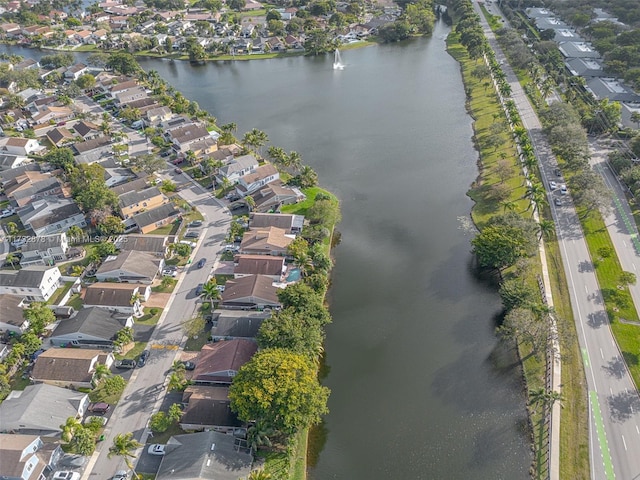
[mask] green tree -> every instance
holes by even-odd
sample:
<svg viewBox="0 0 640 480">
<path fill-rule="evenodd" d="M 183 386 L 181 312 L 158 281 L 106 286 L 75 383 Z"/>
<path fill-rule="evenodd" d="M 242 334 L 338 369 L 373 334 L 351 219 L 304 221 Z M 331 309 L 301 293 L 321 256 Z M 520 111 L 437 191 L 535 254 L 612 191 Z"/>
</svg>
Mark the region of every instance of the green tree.
<svg viewBox="0 0 640 480">
<path fill-rule="evenodd" d="M 30 329 L 33 333 L 39 334 L 43 332 L 45 327 L 51 323 L 55 322 L 56 318 L 53 311 L 43 302 L 32 302 L 27 309 L 23 310 L 23 315 L 29 323 Z"/>
<path fill-rule="evenodd" d="M 136 458 L 135 450 L 143 446 L 133 438 L 133 433 L 117 434 L 113 441 L 113 445 L 109 447 L 108 458 L 115 456 L 118 456 L 123 458 L 128 468 L 133 471 L 133 475 L 136 479 L 138 476 L 131 461 L 132 459 Z"/>
<path fill-rule="evenodd" d="M 166 169 L 166 164 L 164 160 L 157 155 L 149 154 L 144 154 L 131 158 L 130 161 L 131 165 L 134 171 L 142 171 L 150 175 L 155 173 L 161 170 Z"/>
<path fill-rule="evenodd" d="M 264 320 L 258 332 L 257 339 L 259 347 L 263 349 L 272 348 L 279 348 L 303 355 L 316 362 L 322 352 L 322 346 L 324 339 L 323 325 L 316 318 L 301 313 L 297 313 L 291 309 L 284 309 Z"/>
<path fill-rule="evenodd" d="M 9 263 L 12 267 L 12 269 L 15 269 L 15 263 L 19 263 L 20 259 L 17 257 L 15 253 L 14 253 L 9 252 L 5 258 L 5 262 Z"/>
<path fill-rule="evenodd" d="M 24 346 L 24 356 L 30 356 L 40 349 L 42 345 L 42 341 L 37 334 L 32 331 L 29 331 L 20 336 L 19 342 Z"/>
<path fill-rule="evenodd" d="M 495 268 L 501 270 L 514 264 L 518 258 L 527 255 L 526 242 L 525 236 L 522 230 L 516 227 L 500 225 L 488 225 L 472 240 L 473 250 L 481 266 L 486 267 Z"/>
<path fill-rule="evenodd" d="M 101 235 L 108 236 L 122 233 L 126 230 L 120 218 L 112 215 L 108 215 L 102 222 L 97 225 L 97 227 Z"/>
<path fill-rule="evenodd" d="M 134 75 L 140 72 L 141 68 L 132 54 L 124 52 L 117 52 L 115 53 L 111 53 L 107 62 L 106 67 L 118 73 L 125 75 Z"/>
<path fill-rule="evenodd" d="M 327 199 L 323 199 L 319 200 L 316 200 L 312 206 L 308 210 L 306 216 L 311 224 L 318 224 L 327 225 L 331 227 L 340 222 L 341 216 L 339 206 L 337 202 Z"/>
<path fill-rule="evenodd" d="M 220 297 L 220 293 L 217 288 L 217 284 L 216 279 L 212 277 L 211 279 L 204 284 L 202 288 L 202 292 L 201 296 L 208 301 L 212 301 Z"/>
<path fill-rule="evenodd" d="M 111 242 L 103 241 L 95 245 L 94 250 L 100 257 L 104 258 L 117 252 L 116 246 Z"/>
<path fill-rule="evenodd" d="M 258 469 L 250 472 L 247 478 L 247 480 L 272 480 L 273 476 L 262 468 Z"/>
<path fill-rule="evenodd" d="M 305 428 L 319 423 L 322 415 L 328 412 L 326 405 L 330 390 L 318 383 L 316 365 L 304 356 L 281 349 L 269 349 L 260 351 L 247 363 L 241 367 L 230 388 L 229 395 L 232 410 L 236 412 L 241 420 L 246 421 L 254 420 L 263 421 L 266 425 L 286 434 L 292 434 L 300 428 Z"/>
<path fill-rule="evenodd" d="M 7 231 L 10 236 L 15 236 L 19 230 L 17 224 L 14 222 L 8 222 L 6 225 L 6 227 Z"/>
<path fill-rule="evenodd" d="M 181 408 L 180 404 L 174 403 L 169 408 L 167 414 L 167 418 L 168 418 L 170 422 L 174 423 L 179 421 L 182 416 L 183 412 Z"/>
<path fill-rule="evenodd" d="M 272 442 L 270 438 L 276 433 L 273 429 L 261 422 L 256 422 L 247 429 L 247 441 L 248 445 L 253 451 L 257 451 L 261 446 L 272 447 Z"/>
<path fill-rule="evenodd" d="M 75 417 L 68 417 L 66 423 L 60 426 L 62 432 L 61 437 L 63 441 L 67 442 L 67 443 L 71 441 L 75 433 L 78 429 L 82 427 L 81 422 Z"/>
<path fill-rule="evenodd" d="M 68 229 L 66 233 L 70 243 L 80 243 L 81 240 L 84 234 L 83 230 L 78 226 L 77 225 L 73 225 Z"/>
<path fill-rule="evenodd" d="M 95 442 L 95 435 L 90 428 L 79 427 L 75 432 L 73 437 L 69 443 L 69 451 L 84 456 L 90 456 L 95 450 L 96 443 Z"/>
<path fill-rule="evenodd" d="M 65 147 L 61 148 L 54 148 L 50 150 L 44 155 L 43 160 L 49 163 L 57 168 L 61 168 L 67 172 L 69 172 L 75 165 L 75 159 L 72 150 L 68 148 Z"/>
<path fill-rule="evenodd" d="M 149 427 L 154 433 L 163 433 L 171 426 L 171 422 L 168 418 L 165 412 L 160 411 L 152 415 L 150 420 Z"/>
<path fill-rule="evenodd" d="M 190 245 L 178 243 L 179 244 L 174 244 L 173 248 L 172 249 L 175 254 L 181 257 L 187 257 L 191 254 L 191 250 L 192 250 Z"/>
<path fill-rule="evenodd" d="M 105 379 L 102 384 L 101 388 L 109 395 L 117 395 L 121 394 L 126 386 L 126 381 L 122 376 L 118 375 L 114 375 Z"/>
<path fill-rule="evenodd" d="M 90 74 L 84 74 L 79 77 L 76 81 L 76 83 L 78 87 L 84 90 L 91 88 L 95 85 L 96 80 L 94 76 Z"/>
<path fill-rule="evenodd" d="M 112 374 L 109 368 L 104 364 L 97 364 L 95 368 L 94 375 L 94 381 L 99 382 Z"/>
<path fill-rule="evenodd" d="M 624 271 L 620 274 L 619 279 L 619 284 L 624 287 L 627 286 L 636 284 L 637 278 L 635 274 L 632 272 Z"/>
</svg>

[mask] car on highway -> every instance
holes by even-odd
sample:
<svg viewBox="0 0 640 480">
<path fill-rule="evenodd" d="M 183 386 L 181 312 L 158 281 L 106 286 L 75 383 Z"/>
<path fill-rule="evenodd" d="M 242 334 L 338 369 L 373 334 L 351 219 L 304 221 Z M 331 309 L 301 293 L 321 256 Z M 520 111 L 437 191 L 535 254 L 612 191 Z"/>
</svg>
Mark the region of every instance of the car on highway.
<svg viewBox="0 0 640 480">
<path fill-rule="evenodd" d="M 195 369 L 196 366 L 194 362 L 188 361 L 184 361 L 182 362 L 185 368 L 185 370 L 191 371 Z"/>
<path fill-rule="evenodd" d="M 201 295 L 201 294 L 203 291 L 204 284 L 200 283 L 201 284 L 198 284 L 195 290 L 195 295 L 197 296 Z"/>
<path fill-rule="evenodd" d="M 115 368 L 120 369 L 134 369 L 137 363 L 133 360 L 127 359 L 123 359 L 125 360 L 119 360 L 115 362 Z"/>
<path fill-rule="evenodd" d="M 57 471 L 59 472 L 55 472 L 52 478 L 54 480 L 80 480 L 81 476 L 79 472 L 63 471 Z"/>
<path fill-rule="evenodd" d="M 100 415 L 104 414 L 108 412 L 110 408 L 110 405 L 106 403 L 102 402 L 99 402 L 95 403 L 91 403 L 88 408 L 88 411 L 96 414 Z"/>
<path fill-rule="evenodd" d="M 198 269 L 200 269 L 204 267 L 206 263 L 206 259 L 204 258 L 203 258 L 199 260 L 196 265 Z"/>
<path fill-rule="evenodd" d="M 165 453 L 165 445 L 157 444 L 153 444 L 149 446 L 148 450 L 148 454 L 158 456 L 163 456 Z"/>
<path fill-rule="evenodd" d="M 143 350 L 138 359 L 137 363 L 137 367 L 140 368 L 144 367 L 148 358 L 150 354 L 149 350 Z"/>
</svg>

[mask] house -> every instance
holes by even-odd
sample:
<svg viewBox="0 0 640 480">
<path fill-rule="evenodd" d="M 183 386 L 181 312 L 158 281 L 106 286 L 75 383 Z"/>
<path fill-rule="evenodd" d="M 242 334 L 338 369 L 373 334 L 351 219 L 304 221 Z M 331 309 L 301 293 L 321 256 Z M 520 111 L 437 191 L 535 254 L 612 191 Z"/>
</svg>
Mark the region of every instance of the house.
<svg viewBox="0 0 640 480">
<path fill-rule="evenodd" d="M 132 79 L 121 82 L 117 83 L 110 88 L 109 91 L 111 98 L 115 99 L 117 94 L 139 87 L 137 80 Z"/>
<path fill-rule="evenodd" d="M 81 137 L 85 141 L 95 139 L 101 135 L 100 127 L 94 123 L 87 121 L 83 120 L 76 123 L 73 128 L 77 135 Z"/>
<path fill-rule="evenodd" d="M 0 183 L 4 190 L 8 184 L 27 172 L 40 172 L 41 168 L 39 163 L 30 163 L 8 170 L 0 171 Z"/>
<path fill-rule="evenodd" d="M 210 137 L 208 130 L 204 127 L 196 124 L 193 124 L 173 129 L 167 132 L 168 140 L 172 142 L 174 150 L 178 152 L 185 152 L 189 150 L 192 143 L 203 140 Z"/>
<path fill-rule="evenodd" d="M 188 431 L 194 431 L 211 430 L 223 433 L 232 433 L 242 427 L 243 423 L 239 421 L 236 414 L 231 411 L 228 395 L 229 388 L 225 386 L 189 386 L 184 390 L 182 398 L 182 404 L 186 406 L 180 419 L 180 425 L 183 430 Z"/>
<path fill-rule="evenodd" d="M 105 169 L 104 175 L 105 183 L 108 188 L 127 181 L 137 177 L 130 169 L 120 166 L 122 165 L 113 158 L 109 158 L 99 164 Z"/>
<path fill-rule="evenodd" d="M 18 295 L 30 301 L 47 301 L 55 292 L 60 285 L 61 276 L 60 271 L 57 267 L 39 266 L 29 266 L 18 270 L 6 270 L 0 271 L 0 294 Z"/>
<path fill-rule="evenodd" d="M 295 240 L 295 235 L 287 234 L 286 230 L 276 227 L 269 227 L 252 229 L 244 233 L 240 248 L 240 253 L 252 255 L 268 255 L 287 256 L 287 247 Z"/>
<path fill-rule="evenodd" d="M 584 58 L 573 58 L 565 61 L 565 66 L 571 75 L 576 76 L 580 76 L 585 78 L 596 77 L 604 77 L 606 75 L 602 61 L 596 59 Z"/>
<path fill-rule="evenodd" d="M 114 361 L 114 355 L 110 352 L 104 352 L 94 349 L 68 348 L 50 348 L 39 355 L 35 361 L 31 375 L 32 381 L 65 388 L 93 388 L 93 379 L 97 366 L 102 364 L 110 368 Z"/>
<path fill-rule="evenodd" d="M 155 186 L 152 186 L 143 190 L 131 191 L 120 195 L 118 202 L 122 217 L 126 220 L 139 213 L 149 210 L 151 210 L 162 205 L 169 203 L 169 199 Z"/>
<path fill-rule="evenodd" d="M 3 312 L 0 316 L 0 330 L 14 332 L 18 334 L 25 333 L 30 323 L 25 319 L 22 304 L 23 296 L 4 293 L 0 294 L 0 312 Z"/>
<path fill-rule="evenodd" d="M 21 34 L 21 28 L 19 24 L 13 23 L 3 23 L 0 27 L 1 32 L 3 37 L 15 37 Z"/>
<path fill-rule="evenodd" d="M 254 211 L 264 213 L 278 211 L 281 206 L 285 205 L 294 204 L 304 200 L 307 197 L 297 188 L 286 187 L 280 182 L 274 182 L 260 189 L 252 195 L 255 203 Z"/>
<path fill-rule="evenodd" d="M 121 236 L 116 239 L 115 244 L 120 251 L 127 251 L 131 250 L 148 253 L 158 257 L 164 257 L 168 252 L 168 236 L 164 235 L 146 235 L 131 234 Z"/>
<path fill-rule="evenodd" d="M 239 309 L 247 310 L 271 308 L 276 309 L 282 308 L 277 295 L 278 288 L 273 285 L 273 278 L 263 275 L 248 275 L 234 280 L 229 280 L 225 285 L 225 289 L 221 295 L 221 299 L 220 308 Z"/>
<path fill-rule="evenodd" d="M 586 90 L 592 93 L 597 100 L 607 99 L 611 101 L 634 103 L 640 103 L 640 95 L 636 94 L 631 88 L 626 86 L 623 82 L 615 78 L 595 77 L 587 80 Z"/>
<path fill-rule="evenodd" d="M 55 146 L 58 147 L 63 145 L 67 143 L 75 142 L 75 136 L 67 128 L 61 127 L 50 129 L 46 134 L 47 139 Z"/>
<path fill-rule="evenodd" d="M 66 198 L 48 197 L 48 200 L 37 200 L 19 209 L 17 213 L 24 226 L 32 231 L 35 236 L 39 236 L 65 232 L 74 225 L 84 228 L 87 224 L 84 214 L 76 203 L 71 199 Z"/>
<path fill-rule="evenodd" d="M 555 17 L 541 17 L 534 20 L 537 29 L 541 32 L 547 30 L 568 30 L 570 26 L 561 20 Z"/>
<path fill-rule="evenodd" d="M 114 312 L 100 306 L 90 306 L 86 306 L 69 319 L 60 320 L 49 338 L 51 345 L 58 347 L 78 347 L 111 349 L 117 333 L 125 327 L 133 327 L 133 318 L 131 314 Z"/>
<path fill-rule="evenodd" d="M 0 431 L 47 436 L 57 436 L 62 432 L 61 425 L 64 425 L 69 417 L 79 418 L 83 416 L 89 403 L 88 394 L 45 384 L 29 385 L 22 391 L 12 391 L 6 399 L 0 405 Z"/>
<path fill-rule="evenodd" d="M 161 107 L 152 108 L 146 111 L 145 115 L 147 123 L 151 126 L 169 120 L 173 114 L 169 108 L 165 106 L 159 106 Z"/>
<path fill-rule="evenodd" d="M 257 345 L 254 340 L 246 339 L 233 339 L 207 344 L 203 346 L 195 361 L 196 365 L 192 375 L 192 381 L 197 385 L 230 385 L 241 366 L 250 360 L 257 350 Z"/>
<path fill-rule="evenodd" d="M 138 100 L 145 98 L 148 96 L 145 89 L 143 87 L 137 86 L 137 87 L 121 92 L 115 94 L 115 103 L 120 106 L 122 106 L 132 102 Z"/>
<path fill-rule="evenodd" d="M 45 480 L 64 453 L 58 442 L 43 442 L 40 436 L 36 435 L 0 434 L 0 478 L 20 480 Z"/>
<path fill-rule="evenodd" d="M 216 176 L 218 183 L 222 183 L 225 179 L 232 184 L 236 183 L 241 177 L 256 170 L 260 164 L 254 155 L 249 154 L 235 158 L 227 165 L 220 168 Z"/>
<path fill-rule="evenodd" d="M 559 44 L 558 48 L 563 56 L 566 58 L 584 58 L 599 59 L 601 56 L 595 49 L 591 44 L 584 42 L 575 42 L 567 41 Z"/>
<path fill-rule="evenodd" d="M 134 283 L 97 282 L 89 286 L 85 291 L 84 308 L 97 307 L 123 315 L 134 316 L 138 317 L 143 315 L 143 309 L 141 302 L 148 300 L 151 290 L 149 285 Z"/>
<path fill-rule="evenodd" d="M 121 185 L 114 186 L 109 189 L 119 196 L 129 192 L 138 190 L 145 189 L 149 186 L 147 178 L 138 178 L 134 180 L 129 181 Z"/>
<path fill-rule="evenodd" d="M 187 434 L 173 436 L 167 441 L 165 454 L 162 458 L 155 480 L 198 480 L 205 479 L 228 480 L 237 480 L 241 478 L 247 478 L 251 471 L 252 463 L 252 456 L 247 450 L 238 448 L 237 440 L 234 436 L 212 431 Z"/>
<path fill-rule="evenodd" d="M 72 146 L 77 163 L 82 163 L 89 164 L 97 162 L 112 155 L 112 141 L 110 137 L 106 136 L 100 136 L 89 140 L 76 143 Z"/>
<path fill-rule="evenodd" d="M 58 122 L 71 120 L 74 116 L 73 111 L 67 107 L 45 106 L 40 112 L 32 117 L 31 121 L 32 125 L 41 125 L 52 122 Z"/>
<path fill-rule="evenodd" d="M 65 79 L 73 80 L 77 80 L 81 76 L 88 72 L 88 66 L 82 63 L 78 63 L 70 67 L 65 71 L 64 76 Z M 74 32 L 74 37 L 78 38 L 77 37 L 77 32 Z M 86 32 L 88 33 L 87 38 L 90 34 L 90 32 Z"/>
<path fill-rule="evenodd" d="M 14 70 L 17 71 L 25 70 L 30 69 L 36 69 L 40 68 L 40 66 L 39 62 L 33 59 L 24 59 L 24 60 L 14 65 Z M 41 28 L 36 26 L 35 28 L 36 32 L 35 32 L 37 35 L 37 30 Z"/>
<path fill-rule="evenodd" d="M 99 282 L 112 281 L 131 283 L 136 283 L 151 284 L 164 265 L 164 260 L 157 258 L 149 253 L 133 251 L 124 251 L 115 256 L 108 256 L 96 272 L 96 277 Z"/>
<path fill-rule="evenodd" d="M 135 225 L 141 233 L 145 234 L 151 232 L 176 220 L 180 214 L 179 210 L 171 203 L 166 204 L 161 206 L 135 215 L 131 217 L 133 225 Z"/>
<path fill-rule="evenodd" d="M 96 43 L 99 42 L 106 40 L 108 38 L 108 34 L 109 32 L 105 29 L 96 29 L 92 34 L 92 41 Z"/>
<path fill-rule="evenodd" d="M 286 234 L 297 234 L 302 231 L 304 224 L 304 216 L 300 215 L 269 213 L 251 213 L 249 220 L 249 229 L 262 229 L 268 227 L 276 227 L 285 230 Z"/>
<path fill-rule="evenodd" d="M 268 184 L 279 179 L 279 173 L 273 164 L 266 164 L 259 167 L 252 172 L 244 175 L 239 178 L 236 187 L 236 191 L 242 196 L 249 195 Z"/>
<path fill-rule="evenodd" d="M 24 156 L 41 151 L 44 148 L 39 144 L 37 140 L 33 139 L 18 137 L 7 137 L 0 139 L 0 150 L 4 153 L 19 155 Z"/>
<path fill-rule="evenodd" d="M 17 168 L 23 165 L 33 162 L 31 158 L 24 156 L 16 154 L 0 153 L 0 171 Z"/>
<path fill-rule="evenodd" d="M 11 205 L 16 208 L 21 208 L 35 201 L 64 195 L 63 185 L 56 177 L 49 175 L 38 175 L 36 181 L 30 182 L 25 182 L 15 188 L 5 189 L 6 193 Z"/>
<path fill-rule="evenodd" d="M 271 316 L 271 312 L 244 311 L 242 310 L 214 310 L 212 317 L 212 327 L 210 333 L 213 340 L 240 338 L 255 338 L 263 321 Z"/>
<path fill-rule="evenodd" d="M 30 238 L 31 241 L 25 243 L 22 247 L 22 257 L 20 261 L 20 266 L 37 265 L 53 265 L 58 261 L 62 261 L 67 259 L 66 254 L 70 246 L 65 232 L 57 234 Z"/>
<path fill-rule="evenodd" d="M 249 275 L 267 275 L 276 281 L 280 281 L 283 274 L 286 269 L 284 257 L 278 257 L 263 255 L 236 255 L 234 261 L 234 278 L 240 278 Z"/>
</svg>

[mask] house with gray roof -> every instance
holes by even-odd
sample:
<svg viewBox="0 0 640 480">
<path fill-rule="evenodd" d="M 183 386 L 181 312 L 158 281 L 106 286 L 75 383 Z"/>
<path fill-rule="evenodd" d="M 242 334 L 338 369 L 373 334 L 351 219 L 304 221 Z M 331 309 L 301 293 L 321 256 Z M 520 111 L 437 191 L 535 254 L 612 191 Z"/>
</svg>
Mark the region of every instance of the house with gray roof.
<svg viewBox="0 0 640 480">
<path fill-rule="evenodd" d="M 270 312 L 249 311 L 239 310 L 215 310 L 212 315 L 211 321 L 212 327 L 209 335 L 214 339 L 255 338 L 263 321 L 271 316 Z"/>
<path fill-rule="evenodd" d="M 151 293 L 151 286 L 139 283 L 97 282 L 88 286 L 85 291 L 84 304 L 84 308 L 95 306 L 121 315 L 132 316 L 141 316 L 143 313 L 143 308 L 141 302 L 147 301 Z"/>
<path fill-rule="evenodd" d="M 35 201 L 17 210 L 17 213 L 23 225 L 32 231 L 35 236 L 40 236 L 66 232 L 71 226 L 75 225 L 83 228 L 87 225 L 84 213 L 80 209 L 78 205 L 71 199 L 67 198 L 49 197 L 48 199 Z"/>
<path fill-rule="evenodd" d="M 5 294 L 16 295 L 31 301 L 47 301 L 55 292 L 60 285 L 61 276 L 60 271 L 57 267 L 41 266 L 29 266 L 19 270 L 4 270 L 0 271 L 0 294 Z"/>
<path fill-rule="evenodd" d="M 182 404 L 186 406 L 180 419 L 180 425 L 183 430 L 188 431 L 194 431 L 211 430 L 223 433 L 231 433 L 236 432 L 244 425 L 231 410 L 228 395 L 229 388 L 225 386 L 200 386 L 189 386 L 184 390 L 182 398 Z"/>
<path fill-rule="evenodd" d="M 296 234 L 301 232 L 304 225 L 304 216 L 300 215 L 275 213 L 254 213 L 256 212 L 250 214 L 249 221 L 249 229 L 259 229 L 271 227 L 276 227 L 284 230 L 288 234 Z"/>
<path fill-rule="evenodd" d="M 123 218 L 127 219 L 146 210 L 152 209 L 169 202 L 168 198 L 155 185 L 142 190 L 137 190 L 124 193 L 119 196 L 118 203 Z"/>
<path fill-rule="evenodd" d="M 49 198 L 63 195 L 63 187 L 61 182 L 55 176 L 43 176 L 45 177 L 36 178 L 32 181 L 25 181 L 16 189 L 7 195 L 12 206 L 19 208 L 38 200 L 45 200 Z"/>
<path fill-rule="evenodd" d="M 101 135 L 100 127 L 92 122 L 82 120 L 76 123 L 73 127 L 75 133 L 81 137 L 85 141 L 91 140 L 96 138 Z"/>
<path fill-rule="evenodd" d="M 113 312 L 97 306 L 90 306 L 79 311 L 73 317 L 59 321 L 49 340 L 52 346 L 61 347 L 67 346 L 86 347 L 113 348 L 113 342 L 117 334 L 123 327 L 133 327 L 133 316 Z"/>
<path fill-rule="evenodd" d="M 43 236 L 31 237 L 29 241 L 22 246 L 22 257 L 20 261 L 20 266 L 39 265 L 53 265 L 57 262 L 67 260 L 66 254 L 69 248 L 68 239 L 65 232 L 57 234 Z"/>
<path fill-rule="evenodd" d="M 106 159 L 112 155 L 112 141 L 110 137 L 105 136 L 101 136 L 85 141 L 76 143 L 71 147 L 74 151 L 75 159 L 78 164 L 89 164 L 101 161 L 101 159 Z"/>
<path fill-rule="evenodd" d="M 145 252 L 131 251 L 123 251 L 117 255 L 107 257 L 97 271 L 95 276 L 99 282 L 114 281 L 119 282 L 151 284 L 164 265 L 164 260 L 158 258 L 151 254 Z"/>
<path fill-rule="evenodd" d="M 115 194 L 119 196 L 124 194 L 128 192 L 139 190 L 147 188 L 149 185 L 148 181 L 148 177 L 145 177 L 133 179 L 121 185 L 117 185 L 110 188 Z"/>
<path fill-rule="evenodd" d="M 237 309 L 249 310 L 250 309 L 280 308 L 281 304 L 277 296 L 278 288 L 273 285 L 274 281 L 272 277 L 261 275 L 248 275 L 243 277 L 227 281 L 225 288 L 221 295 L 220 308 Z"/>
<path fill-rule="evenodd" d="M 542 32 L 542 31 L 550 29 L 555 30 L 569 30 L 570 26 L 561 20 L 557 18 L 553 17 L 543 17 L 535 19 L 535 24 L 537 29 Z"/>
<path fill-rule="evenodd" d="M 219 183 L 222 183 L 225 178 L 231 183 L 235 183 L 243 176 L 254 171 L 258 168 L 259 163 L 255 156 L 250 154 L 235 158 L 228 164 L 220 168 L 216 174 L 216 178 Z"/>
<path fill-rule="evenodd" d="M 263 213 L 268 212 L 275 212 L 279 211 L 280 207 L 284 205 L 294 204 L 304 200 L 306 197 L 302 191 L 295 187 L 285 187 L 280 181 L 276 181 L 267 185 L 251 195 L 254 199 L 255 205 L 254 211 Z"/>
<path fill-rule="evenodd" d="M 574 76 L 578 76 L 586 78 L 595 77 L 601 77 L 606 76 L 602 60 L 597 59 L 585 58 L 571 58 L 566 61 L 565 65 L 568 71 Z"/>
<path fill-rule="evenodd" d="M 165 133 L 169 141 L 173 142 L 173 149 L 178 152 L 185 152 L 191 149 L 191 145 L 195 142 L 201 141 L 212 137 L 208 131 L 203 125 L 191 124 L 175 128 Z"/>
<path fill-rule="evenodd" d="M 39 163 L 32 162 L 30 163 L 24 164 L 17 167 L 0 171 L 0 184 L 4 187 L 8 184 L 13 181 L 18 177 L 22 176 L 27 172 L 40 172 L 41 168 Z"/>
<path fill-rule="evenodd" d="M 5 331 L 11 331 L 20 334 L 25 333 L 30 323 L 25 319 L 22 304 L 23 296 L 6 294 L 6 293 L 0 294 L 0 330 Z"/>
<path fill-rule="evenodd" d="M 126 235 L 122 235 L 116 239 L 115 244 L 119 250 L 124 251 L 134 250 L 136 251 L 149 253 L 159 257 L 164 257 L 168 252 L 168 236 L 164 235 L 151 235 L 147 234 L 143 235 L 137 234 L 130 234 Z"/>
<path fill-rule="evenodd" d="M 2 153 L 4 154 L 0 154 L 0 171 L 14 169 L 34 161 L 28 157 L 17 154 Z"/>
<path fill-rule="evenodd" d="M 620 80 L 615 78 L 599 77 L 595 77 L 587 80 L 586 88 L 597 100 L 608 99 L 611 101 L 634 103 L 640 103 L 640 95 L 636 94 L 631 88 L 627 86 Z"/>
<path fill-rule="evenodd" d="M 180 215 L 180 211 L 175 207 L 173 203 L 167 203 L 156 208 L 136 214 L 131 217 L 133 223 L 141 233 L 146 234 L 166 225 L 176 220 Z"/>
<path fill-rule="evenodd" d="M 568 41 L 577 42 L 581 42 L 584 40 L 576 32 L 569 28 L 556 28 L 558 29 L 553 29 L 555 34 L 553 40 L 555 43 L 560 43 Z"/>
<path fill-rule="evenodd" d="M 239 448 L 238 440 L 235 436 L 213 431 L 172 436 L 167 442 L 165 455 L 163 456 L 155 480 L 200 480 L 205 479 L 228 480 L 237 480 L 241 478 L 247 478 L 251 471 L 253 458 L 248 450 Z"/>
<path fill-rule="evenodd" d="M 527 8 L 525 11 L 526 16 L 530 19 L 545 18 L 551 17 L 555 17 L 554 13 L 546 8 L 539 8 Z"/>
<path fill-rule="evenodd" d="M 69 417 L 83 417 L 89 402 L 88 394 L 45 384 L 29 385 L 22 391 L 12 391 L 9 395 L 0 405 L 0 432 L 7 432 L 48 436 L 57 436 L 61 434 L 61 425 L 64 425 Z"/>
<path fill-rule="evenodd" d="M 47 131 L 46 136 L 51 143 L 56 147 L 61 146 L 65 144 L 75 142 L 75 137 L 67 128 L 63 127 L 57 127 Z"/>
<path fill-rule="evenodd" d="M 601 56 L 590 43 L 584 42 L 577 42 L 567 41 L 559 44 L 558 48 L 563 56 L 566 58 L 585 58 L 600 59 Z"/>
</svg>

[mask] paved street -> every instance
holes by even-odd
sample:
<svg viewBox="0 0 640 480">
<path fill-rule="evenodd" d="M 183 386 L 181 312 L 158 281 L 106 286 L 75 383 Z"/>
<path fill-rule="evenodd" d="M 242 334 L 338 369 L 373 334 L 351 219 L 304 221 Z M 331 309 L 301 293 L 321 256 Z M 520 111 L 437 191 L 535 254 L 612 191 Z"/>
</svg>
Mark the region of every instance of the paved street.
<svg viewBox="0 0 640 480">
<path fill-rule="evenodd" d="M 206 282 L 225 237 L 231 217 L 212 195 L 199 186 L 191 185 L 180 190 L 180 195 L 198 208 L 205 218 L 201 237 L 193 257 L 195 261 L 186 270 L 177 283 L 175 292 L 164 311 L 149 343 L 150 357 L 145 367 L 134 370 L 130 381 L 113 413 L 105 431 L 105 441 L 99 444 L 99 453 L 93 457 L 82 479 L 107 480 L 118 470 L 126 468 L 124 461 L 117 457 L 107 458 L 108 448 L 112 445 L 114 436 L 120 433 L 133 432 L 136 439 L 144 441 L 148 433 L 145 428 L 151 415 L 159 408 L 165 393 L 164 388 L 159 388 L 165 380 L 172 364 L 179 352 L 179 346 L 183 339 L 182 322 L 192 317 L 197 308 L 198 299 L 195 294 L 197 284 Z M 198 269 L 194 264 L 201 258 L 206 258 L 207 262 L 204 268 Z"/>
<path fill-rule="evenodd" d="M 563 206 L 555 206 L 552 197 L 559 192 L 551 192 L 548 198 L 556 223 L 556 229 L 571 295 L 571 301 L 583 358 L 589 394 L 589 406 L 591 475 L 593 479 L 629 479 L 640 478 L 640 403 L 627 367 L 613 338 L 599 287 L 577 214 L 569 196 L 563 196 Z M 515 75 L 506 63 L 506 59 L 484 19 L 481 14 L 484 29 L 498 61 L 505 63 L 504 69 L 513 92 L 512 97 L 516 103 L 524 125 L 529 132 L 538 157 L 545 186 L 549 186 L 549 180 L 556 179 L 554 171 L 557 165 L 543 134 L 540 123 Z M 617 227 L 617 220 L 608 219 L 609 231 L 622 230 Z"/>
</svg>

